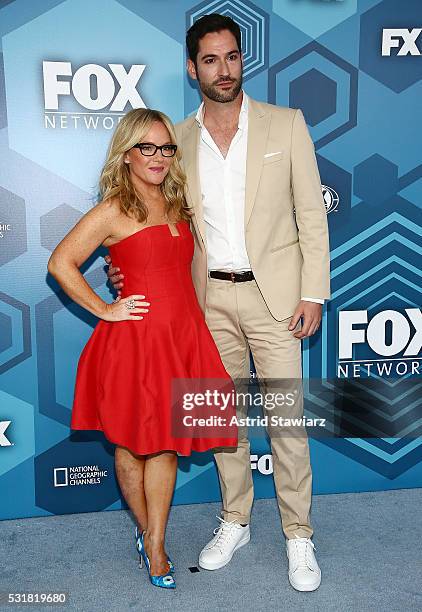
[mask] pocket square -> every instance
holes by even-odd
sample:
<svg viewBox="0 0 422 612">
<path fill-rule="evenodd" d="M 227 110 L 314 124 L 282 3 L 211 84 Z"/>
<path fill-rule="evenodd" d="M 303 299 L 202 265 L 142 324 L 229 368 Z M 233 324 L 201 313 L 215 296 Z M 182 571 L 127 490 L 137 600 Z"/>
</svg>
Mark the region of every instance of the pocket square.
<svg viewBox="0 0 422 612">
<path fill-rule="evenodd" d="M 271 156 L 277 155 L 282 153 L 282 151 L 278 151 L 276 152 L 268 153 L 264 154 L 264 158 L 273 157 Z"/>
</svg>

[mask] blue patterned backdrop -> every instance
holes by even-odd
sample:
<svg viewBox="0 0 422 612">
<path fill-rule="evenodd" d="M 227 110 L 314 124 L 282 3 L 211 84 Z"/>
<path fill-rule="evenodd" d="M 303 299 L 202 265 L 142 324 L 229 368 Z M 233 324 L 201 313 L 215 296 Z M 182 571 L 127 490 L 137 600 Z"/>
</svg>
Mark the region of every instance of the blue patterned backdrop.
<svg viewBox="0 0 422 612">
<path fill-rule="evenodd" d="M 190 0 L 0 0 L 0 367 L 0 518 L 6 518 L 123 508 L 113 469 L 113 449 L 99 433 L 68 434 L 76 361 L 96 321 L 70 302 L 46 274 L 47 260 L 58 241 L 94 203 L 98 175 L 113 128 L 126 110 L 141 105 L 160 108 L 176 122 L 195 111 L 200 102 L 197 88 L 185 77 L 185 29 L 204 13 L 217 12 L 230 15 L 240 24 L 245 62 L 245 89 L 255 99 L 302 108 L 315 144 L 330 228 L 333 297 L 325 308 L 320 334 L 304 343 L 304 378 L 320 380 L 331 394 L 322 395 L 307 388 L 307 410 L 318 416 L 330 413 L 330 401 L 342 391 L 334 382 L 346 378 L 356 398 L 379 419 L 373 437 L 330 437 L 310 440 L 315 493 L 369 490 L 422 486 L 419 373 L 421 344 L 420 282 L 422 167 L 420 155 L 422 80 L 422 15 L 420 0 L 218 0 L 195 3 Z M 174 503 L 219 500 L 218 482 L 211 454 L 181 458 Z M 264 438 L 253 439 L 251 460 L 257 498 L 274 496 L 269 446 Z M 105 298 L 111 300 L 100 251 L 83 266 L 88 281 Z M 375 386 L 363 385 L 368 362 Z M 362 331 L 357 341 L 350 340 L 352 327 Z"/>
</svg>

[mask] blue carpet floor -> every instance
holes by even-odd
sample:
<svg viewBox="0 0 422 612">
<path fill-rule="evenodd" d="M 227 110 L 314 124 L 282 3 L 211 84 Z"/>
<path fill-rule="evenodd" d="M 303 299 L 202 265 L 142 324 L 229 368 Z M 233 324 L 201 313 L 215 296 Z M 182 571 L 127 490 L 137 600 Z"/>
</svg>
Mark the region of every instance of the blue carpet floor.
<svg viewBox="0 0 422 612">
<path fill-rule="evenodd" d="M 197 555 L 202 546 L 211 538 L 220 504 L 209 504 L 172 507 L 166 547 L 176 565 L 177 590 L 165 591 L 149 585 L 145 568 L 139 569 L 134 544 L 132 519 L 127 511 L 91 513 L 5 521 L 0 522 L 0 591 L 67 591 L 70 601 L 64 606 L 52 605 L 41 609 L 84 612 L 145 611 L 205 611 L 234 610 L 249 611 L 400 612 L 422 610 L 422 549 L 421 488 L 371 493 L 322 495 L 313 497 L 312 518 L 317 558 L 322 571 L 322 584 L 316 592 L 300 594 L 290 587 L 287 575 L 288 563 L 275 500 L 257 500 L 254 505 L 251 527 L 251 542 L 236 553 L 230 564 L 221 570 L 192 572 L 188 569 L 197 565 Z M 2 606 L 0 610 L 38 609 L 42 606 Z"/>
</svg>

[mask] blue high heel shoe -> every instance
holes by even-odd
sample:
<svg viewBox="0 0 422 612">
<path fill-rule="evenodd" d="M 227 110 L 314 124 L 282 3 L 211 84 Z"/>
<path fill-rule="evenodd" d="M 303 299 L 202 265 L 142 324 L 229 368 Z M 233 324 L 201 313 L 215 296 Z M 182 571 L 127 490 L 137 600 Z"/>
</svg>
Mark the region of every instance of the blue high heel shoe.
<svg viewBox="0 0 422 612">
<path fill-rule="evenodd" d="M 150 566 L 150 562 L 145 550 L 144 541 L 144 533 L 143 531 L 139 538 L 140 544 L 138 550 L 140 553 L 140 566 L 142 568 L 144 560 L 146 566 L 151 584 L 155 586 L 167 589 L 176 589 L 176 584 L 174 578 L 170 570 L 167 574 L 155 576 L 151 574 Z"/>
<path fill-rule="evenodd" d="M 135 537 L 136 547 L 140 557 L 140 564 L 141 562 L 141 554 L 142 548 L 141 533 L 140 535 L 137 525 L 135 528 Z M 168 558 L 168 562 L 170 574 L 175 572 L 175 567 L 173 563 L 169 557 Z"/>
</svg>

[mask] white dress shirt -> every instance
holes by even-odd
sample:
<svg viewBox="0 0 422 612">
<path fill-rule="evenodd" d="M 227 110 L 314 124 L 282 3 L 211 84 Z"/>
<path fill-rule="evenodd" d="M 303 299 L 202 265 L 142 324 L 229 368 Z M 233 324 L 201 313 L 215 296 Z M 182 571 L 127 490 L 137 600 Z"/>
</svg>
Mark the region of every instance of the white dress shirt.
<svg viewBox="0 0 422 612">
<path fill-rule="evenodd" d="M 196 115 L 196 119 L 201 128 L 199 147 L 199 173 L 206 235 L 207 247 L 208 269 L 238 272 L 252 270 L 246 249 L 244 225 L 246 169 L 248 127 L 248 96 L 244 91 L 237 129 L 225 158 L 214 141 L 204 124 L 204 102 L 200 106 Z M 322 299 L 301 297 L 303 300 L 324 303 Z"/>
</svg>

